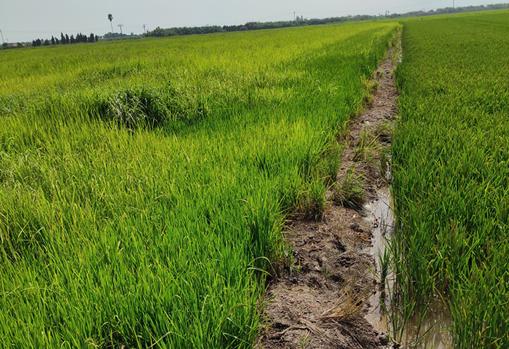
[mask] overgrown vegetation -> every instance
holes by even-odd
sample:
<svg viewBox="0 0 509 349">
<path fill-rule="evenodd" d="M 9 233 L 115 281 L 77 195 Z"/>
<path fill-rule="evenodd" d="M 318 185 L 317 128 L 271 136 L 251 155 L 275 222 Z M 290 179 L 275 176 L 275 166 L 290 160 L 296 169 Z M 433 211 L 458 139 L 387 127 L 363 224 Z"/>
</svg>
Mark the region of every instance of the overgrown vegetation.
<svg viewBox="0 0 509 349">
<path fill-rule="evenodd" d="M 335 184 L 333 192 L 333 199 L 336 204 L 355 209 L 360 210 L 362 209 L 365 199 L 365 181 L 361 174 L 358 173 L 352 166 L 342 178 L 338 178 L 338 180 Z"/>
<path fill-rule="evenodd" d="M 282 256 L 281 227 L 286 213 L 301 209 L 311 217 L 320 217 L 327 183 L 337 169 L 337 134 L 349 116 L 358 110 L 367 92 L 362 82 L 371 74 L 385 50 L 396 25 L 388 23 L 366 23 L 249 33 L 108 43 L 1 52 L 0 79 L 0 260 L 0 332 L 5 347 L 107 347 L 228 348 L 251 347 L 259 325 L 258 300 L 263 291 L 266 272 Z"/>
<path fill-rule="evenodd" d="M 393 247 L 396 259 L 394 265 L 399 284 L 397 292 L 404 318 L 415 312 L 423 314 L 437 294 L 448 300 L 454 324 L 453 331 L 455 346 L 459 348 L 509 348 L 509 133 L 509 82 L 507 78 L 509 46 L 507 39 L 509 32 L 506 11 L 490 13 L 405 21 L 403 38 L 404 58 L 398 76 L 402 94 L 400 99 L 401 119 L 396 129 L 393 150 L 395 208 L 398 220 L 397 235 Z"/>
</svg>

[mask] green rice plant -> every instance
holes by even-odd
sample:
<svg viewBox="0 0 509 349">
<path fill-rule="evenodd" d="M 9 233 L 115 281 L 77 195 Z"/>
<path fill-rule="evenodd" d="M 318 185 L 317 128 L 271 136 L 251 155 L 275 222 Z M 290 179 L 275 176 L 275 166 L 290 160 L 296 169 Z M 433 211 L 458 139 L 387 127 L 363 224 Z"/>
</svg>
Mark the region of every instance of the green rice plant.
<svg viewBox="0 0 509 349">
<path fill-rule="evenodd" d="M 453 322 L 454 345 L 459 348 L 509 348 L 509 261 L 509 222 L 508 217 L 509 189 L 509 102 L 509 81 L 505 73 L 509 67 L 506 57 L 509 52 L 507 17 L 507 10 L 487 13 L 405 20 L 403 35 L 404 60 L 398 71 L 398 84 L 401 90 L 400 104 L 401 116 L 396 128 L 392 153 L 394 174 L 393 189 L 396 214 L 398 222 L 393 252 L 395 256 L 394 268 L 398 278 L 397 296 L 405 317 L 426 313 L 429 305 L 437 295 L 446 299 Z"/>
<path fill-rule="evenodd" d="M 299 197 L 299 203 L 296 212 L 304 218 L 317 221 L 321 219 L 325 210 L 326 202 L 326 187 L 322 179 L 318 179 L 310 184 L 308 191 L 303 192 Z"/>
<path fill-rule="evenodd" d="M 0 285 L 0 332 L 3 346 L 21 348 L 88 347 L 171 348 L 252 348 L 260 327 L 260 299 L 265 291 L 267 275 L 286 257 L 281 231 L 285 218 L 303 206 L 312 217 L 323 212 L 325 183 L 338 167 L 336 135 L 344 131 L 342 126 L 358 109 L 366 92 L 362 81 L 373 72 L 398 24 L 386 22 L 363 23 L 277 30 L 113 42 L 34 49 L 4 50 L 0 53 L 0 107 Z"/>
</svg>

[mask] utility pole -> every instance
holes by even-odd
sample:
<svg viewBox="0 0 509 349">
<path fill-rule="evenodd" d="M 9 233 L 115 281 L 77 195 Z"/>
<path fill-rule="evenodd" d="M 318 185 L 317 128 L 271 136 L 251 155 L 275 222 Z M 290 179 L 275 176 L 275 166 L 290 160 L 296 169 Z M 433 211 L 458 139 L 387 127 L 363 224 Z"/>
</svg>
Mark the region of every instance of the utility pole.
<svg viewBox="0 0 509 349">
<path fill-rule="evenodd" d="M 119 24 L 117 25 L 120 29 L 120 34 L 122 35 L 123 34 L 122 27 L 123 29 L 123 24 Z"/>
<path fill-rule="evenodd" d="M 294 21 L 296 21 L 296 12 L 294 11 L 293 13 L 294 17 Z"/>
<path fill-rule="evenodd" d="M 147 32 L 146 27 L 145 23 L 144 25 L 143 23 L 143 33 L 146 33 Z"/>
<path fill-rule="evenodd" d="M 2 39 L 2 44 L 6 43 L 5 42 L 5 41 L 2 30 L 0 30 L 0 35 Z"/>
</svg>

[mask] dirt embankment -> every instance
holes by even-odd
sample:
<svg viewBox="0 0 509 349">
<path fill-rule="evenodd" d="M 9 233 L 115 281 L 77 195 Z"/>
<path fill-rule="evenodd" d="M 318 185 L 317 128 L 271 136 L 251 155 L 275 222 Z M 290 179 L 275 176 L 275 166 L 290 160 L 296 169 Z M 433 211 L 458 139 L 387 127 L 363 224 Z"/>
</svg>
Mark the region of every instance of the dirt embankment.
<svg viewBox="0 0 509 349">
<path fill-rule="evenodd" d="M 338 173 L 336 186 L 327 193 L 328 203 L 322 220 L 318 222 L 292 221 L 285 230 L 284 235 L 294 252 L 295 263 L 272 282 L 268 289 L 265 313 L 267 324 L 257 344 L 261 348 L 383 348 L 391 346 L 387 335 L 371 321 L 373 309 L 378 306 L 373 303 L 380 278 L 372 251 L 377 238 L 372 235 L 380 223 L 377 219 L 370 219 L 366 204 L 381 200 L 380 192 L 387 192 L 388 149 L 391 139 L 391 122 L 397 114 L 397 90 L 394 77 L 400 47 L 398 38 L 396 44 L 389 49 L 387 57 L 380 65 L 375 74 L 376 89 L 368 106 L 362 114 L 352 120 L 344 140 L 347 145 L 341 157 L 341 167 Z"/>
</svg>

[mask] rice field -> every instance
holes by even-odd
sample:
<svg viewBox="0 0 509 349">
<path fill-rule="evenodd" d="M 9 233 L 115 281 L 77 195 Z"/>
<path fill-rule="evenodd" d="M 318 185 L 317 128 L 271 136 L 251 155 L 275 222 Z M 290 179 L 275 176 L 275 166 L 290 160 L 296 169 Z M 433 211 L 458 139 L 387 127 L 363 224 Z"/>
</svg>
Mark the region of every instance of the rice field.
<svg viewBox="0 0 509 349">
<path fill-rule="evenodd" d="M 401 116 L 397 126 L 393 147 L 394 175 L 393 190 L 398 224 L 393 249 L 396 259 L 394 265 L 399 284 L 397 296 L 402 307 L 400 314 L 407 318 L 416 313 L 425 313 L 437 296 L 444 299 L 453 320 L 452 334 L 456 348 L 509 348 L 509 82 L 507 78 L 509 71 L 509 24 L 507 11 L 455 16 L 443 16 L 425 19 L 417 18 L 404 22 L 403 41 L 404 58 L 398 72 Z"/>
<path fill-rule="evenodd" d="M 251 348 L 260 328 L 260 309 L 267 273 L 290 254 L 281 238 L 282 223 L 289 214 L 316 218 L 322 214 L 325 190 L 337 173 L 340 144 L 336 141 L 350 117 L 359 111 L 369 92 L 367 81 L 383 55 L 398 25 L 387 21 L 225 34 L 0 51 L 0 334 L 3 348 L 73 348 L 77 347 L 122 348 Z M 462 165 L 467 169 L 483 159 L 484 151 L 498 149 L 479 171 L 471 187 L 486 204 L 495 203 L 489 193 L 506 200 L 507 177 L 493 175 L 497 169 L 504 170 L 506 127 L 488 128 L 490 119 L 503 126 L 503 106 L 492 100 L 491 108 L 498 116 L 468 120 L 480 129 L 470 131 L 480 146 L 474 147 L 462 133 L 453 133 L 473 150 L 474 160 Z M 487 233 L 466 236 L 476 247 L 493 248 L 494 236 L 505 228 L 502 219 L 485 217 L 490 213 L 507 215 L 502 206 L 488 206 L 487 211 L 478 210 L 472 224 L 490 223 Z M 408 148 L 413 132 L 398 139 L 398 164 L 413 169 L 411 152 Z M 398 171 L 398 197 L 405 197 L 402 179 L 419 181 L 422 177 Z M 451 283 L 453 293 L 464 292 L 466 300 L 475 298 L 479 288 L 458 287 L 460 283 Z M 462 218 L 472 203 L 466 201 L 456 221 L 458 236 L 464 236 Z M 402 77 L 411 76 L 412 58 L 419 59 L 418 47 L 411 51 Z M 488 288 L 495 285 L 492 272 L 477 263 Z M 486 80 L 486 94 L 493 93 L 497 74 L 491 69 L 493 80 Z M 402 220 L 411 226 L 415 220 L 401 207 Z M 413 128 L 406 115 L 400 135 Z M 502 251 L 488 259 L 501 263 Z M 410 105 L 414 98 L 406 95 L 402 105 Z M 404 36 L 408 44 L 414 23 Z M 449 143 L 452 151 L 461 143 Z M 488 186 L 475 186 L 480 179 Z M 482 94 L 475 101 L 482 104 Z"/>
<path fill-rule="evenodd" d="M 509 348 L 509 60 L 508 10 L 406 19 L 400 23 L 379 21 L 271 30 L 85 44 L 0 51 L 0 348 L 251 348 L 264 325 L 261 316 L 268 277 L 292 259 L 292 252 L 281 235 L 287 218 L 320 219 L 326 205 L 325 191 L 334 185 L 347 121 L 362 110 L 374 86 L 370 78 L 398 29 L 402 27 L 403 60 L 397 71 L 400 110 L 392 142 L 392 191 L 397 224 L 390 246 L 392 272 L 397 278 L 394 291 L 393 335 L 396 342 L 405 325 L 441 306 L 452 319 L 451 333 L 456 348 Z M 362 184 L 348 191 L 363 198 Z M 341 197 L 335 200 L 348 207 L 350 201 Z"/>
</svg>

